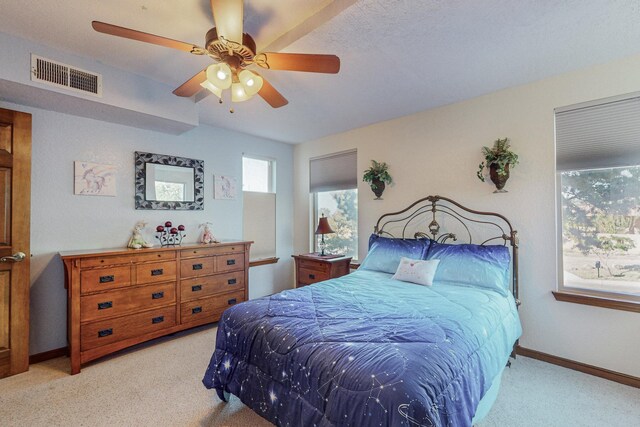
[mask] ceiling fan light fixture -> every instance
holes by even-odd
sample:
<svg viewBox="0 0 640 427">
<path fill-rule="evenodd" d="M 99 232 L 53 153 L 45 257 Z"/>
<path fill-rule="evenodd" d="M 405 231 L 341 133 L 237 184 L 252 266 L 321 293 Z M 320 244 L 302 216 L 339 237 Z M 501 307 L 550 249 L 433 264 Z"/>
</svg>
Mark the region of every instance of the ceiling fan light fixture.
<svg viewBox="0 0 640 427">
<path fill-rule="evenodd" d="M 207 76 L 207 81 L 218 88 L 222 90 L 226 89 L 230 87 L 232 82 L 232 72 L 230 67 L 225 63 L 220 63 L 216 64 L 213 64 L 207 68 L 206 74 Z"/>
<path fill-rule="evenodd" d="M 263 78 L 249 70 L 244 69 L 238 73 L 238 79 L 248 96 L 252 96 L 259 92 L 263 85 Z"/>
<path fill-rule="evenodd" d="M 241 83 L 233 83 L 231 88 L 232 102 L 240 102 L 245 101 L 251 98 L 252 95 L 248 94 L 245 90 L 245 89 Z"/>
<path fill-rule="evenodd" d="M 222 98 L 222 90 L 207 80 L 206 80 L 199 85 L 206 89 L 207 89 L 217 96 L 218 98 Z"/>
</svg>

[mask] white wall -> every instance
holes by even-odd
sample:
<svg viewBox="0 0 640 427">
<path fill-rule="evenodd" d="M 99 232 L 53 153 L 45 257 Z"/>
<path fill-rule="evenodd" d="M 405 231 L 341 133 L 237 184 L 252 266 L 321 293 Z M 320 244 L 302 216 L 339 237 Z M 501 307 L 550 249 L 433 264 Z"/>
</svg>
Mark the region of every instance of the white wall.
<svg viewBox="0 0 640 427">
<path fill-rule="evenodd" d="M 640 341 L 638 313 L 627 312 L 555 301 L 551 292 L 556 289 L 555 180 L 554 108 L 571 104 L 640 90 L 640 55 L 611 63 L 482 96 L 471 100 L 358 129 L 300 145 L 295 147 L 294 246 L 297 253 L 309 250 L 309 228 L 308 161 L 310 157 L 357 148 L 359 175 L 367 168 L 371 159 L 388 162 L 396 184 L 385 191 L 382 201 L 374 201 L 372 192 L 365 183 L 359 183 L 359 237 L 360 259 L 366 254 L 367 240 L 378 217 L 383 213 L 395 211 L 424 196 L 437 194 L 450 197 L 471 208 L 502 213 L 512 221 L 520 236 L 520 296 L 523 304 L 520 310 L 524 331 L 520 344 L 528 348 L 640 377 Z M 480 148 L 504 136 L 511 138 L 514 151 L 520 155 L 521 164 L 514 169 L 506 188 L 509 193 L 493 194 L 492 183 L 481 183 L 475 175 L 481 156 Z"/>
<path fill-rule="evenodd" d="M 196 241 L 199 235 L 198 224 L 211 220 L 215 236 L 220 239 L 242 239 L 242 190 L 238 191 L 239 198 L 234 201 L 213 199 L 213 173 L 235 176 L 241 183 L 242 153 L 246 152 L 276 158 L 278 183 L 277 206 L 277 252 L 281 259 L 278 264 L 260 267 L 250 273 L 250 297 L 254 298 L 292 286 L 292 269 L 290 258 L 292 251 L 292 163 L 293 149 L 290 145 L 206 126 L 202 126 L 178 136 L 145 130 L 8 103 L 0 101 L 0 107 L 31 113 L 33 117 L 32 147 L 31 242 L 31 312 L 30 353 L 34 354 L 66 346 L 66 297 L 63 268 L 58 252 L 68 250 L 126 247 L 133 226 L 138 219 L 149 222 L 145 235 L 152 241 L 155 226 L 167 220 L 186 225 L 185 243 Z M 201 159 L 205 161 L 205 209 L 201 211 L 150 211 L 134 210 L 134 151 L 143 151 Z M 117 197 L 74 196 L 73 191 L 73 163 L 75 159 L 117 165 Z"/>
</svg>

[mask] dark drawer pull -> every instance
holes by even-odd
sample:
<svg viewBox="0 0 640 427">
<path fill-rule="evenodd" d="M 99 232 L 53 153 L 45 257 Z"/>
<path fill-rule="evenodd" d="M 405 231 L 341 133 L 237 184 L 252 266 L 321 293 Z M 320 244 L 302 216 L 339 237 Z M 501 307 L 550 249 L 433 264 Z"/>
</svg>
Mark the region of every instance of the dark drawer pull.
<svg viewBox="0 0 640 427">
<path fill-rule="evenodd" d="M 234 259 L 229 259 L 226 261 L 226 265 L 235 265 L 236 260 Z"/>
<path fill-rule="evenodd" d="M 106 301 L 108 302 L 104 302 L 98 303 L 98 310 L 100 310 L 112 308 L 113 304 L 112 301 Z"/>
<path fill-rule="evenodd" d="M 155 292 L 157 293 L 152 293 L 152 299 L 160 299 L 164 297 L 164 292 Z"/>
<path fill-rule="evenodd" d="M 151 276 L 156 276 L 163 275 L 163 269 L 155 269 L 151 270 Z"/>
<path fill-rule="evenodd" d="M 155 324 L 160 323 L 164 321 L 164 316 L 160 316 L 152 318 L 152 324 Z"/>
<path fill-rule="evenodd" d="M 232 279 L 228 279 L 228 284 L 231 285 L 238 283 L 236 282 L 238 281 L 234 278 Z"/>
<path fill-rule="evenodd" d="M 237 303 L 237 302 L 236 298 L 233 298 L 228 300 L 228 305 L 233 305 Z"/>
<path fill-rule="evenodd" d="M 192 267 L 193 270 L 202 270 L 203 266 L 202 264 L 193 264 Z"/>
<path fill-rule="evenodd" d="M 313 274 L 309 274 L 309 278 L 311 279 L 315 279 L 315 275 Z"/>
<path fill-rule="evenodd" d="M 107 328 L 109 329 L 106 329 L 98 331 L 98 337 L 105 337 L 113 334 L 113 332 L 112 328 Z"/>
<path fill-rule="evenodd" d="M 191 287 L 192 291 L 193 292 L 201 291 L 202 289 L 202 285 L 195 285 Z"/>
<path fill-rule="evenodd" d="M 192 310 L 192 314 L 196 314 L 202 312 L 202 307 L 200 306 L 196 307 L 195 306 Z"/>
<path fill-rule="evenodd" d="M 101 276 L 99 277 L 99 281 L 100 283 L 104 283 L 113 282 L 114 280 L 114 275 L 109 275 L 107 276 Z"/>
</svg>

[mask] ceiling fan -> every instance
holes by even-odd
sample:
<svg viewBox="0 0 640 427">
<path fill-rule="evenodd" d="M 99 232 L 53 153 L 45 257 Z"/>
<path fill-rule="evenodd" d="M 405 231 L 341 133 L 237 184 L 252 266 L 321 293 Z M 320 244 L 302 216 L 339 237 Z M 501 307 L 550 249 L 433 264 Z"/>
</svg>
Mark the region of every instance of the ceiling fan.
<svg viewBox="0 0 640 427">
<path fill-rule="evenodd" d="M 256 53 L 256 46 L 252 37 L 243 31 L 243 0 L 210 0 L 215 26 L 206 33 L 204 47 L 97 21 L 92 21 L 92 27 L 99 32 L 185 51 L 195 55 L 207 55 L 217 62 L 198 73 L 172 92 L 176 95 L 189 98 L 205 88 L 216 94 L 222 103 L 222 90 L 231 89 L 231 102 L 242 102 L 257 94 L 275 109 L 288 104 L 287 99 L 281 94 L 263 77 L 254 71 L 248 70 L 248 66 L 254 64 L 266 69 L 338 74 L 340 67 L 340 60 L 336 55 L 284 53 L 268 52 Z"/>
</svg>

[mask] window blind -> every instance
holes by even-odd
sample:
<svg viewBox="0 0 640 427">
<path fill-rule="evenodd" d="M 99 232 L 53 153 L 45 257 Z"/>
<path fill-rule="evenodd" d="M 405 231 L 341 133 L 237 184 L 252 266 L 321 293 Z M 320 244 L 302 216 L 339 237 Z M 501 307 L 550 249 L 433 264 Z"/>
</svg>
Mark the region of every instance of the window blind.
<svg viewBox="0 0 640 427">
<path fill-rule="evenodd" d="M 276 193 L 250 192 L 245 191 L 243 194 L 243 239 L 254 242 L 250 249 L 250 259 L 254 260 L 268 258 L 276 256 Z"/>
<path fill-rule="evenodd" d="M 331 191 L 351 189 L 357 188 L 357 152 L 354 150 L 311 159 L 309 167 L 310 173 L 310 187 L 309 191 L 312 193 L 323 191 Z"/>
<path fill-rule="evenodd" d="M 587 103 L 555 109 L 556 137 L 556 169 L 559 171 L 603 168 L 636 165 L 640 164 L 640 93 L 636 93 L 617 97 L 604 99 Z"/>
</svg>

